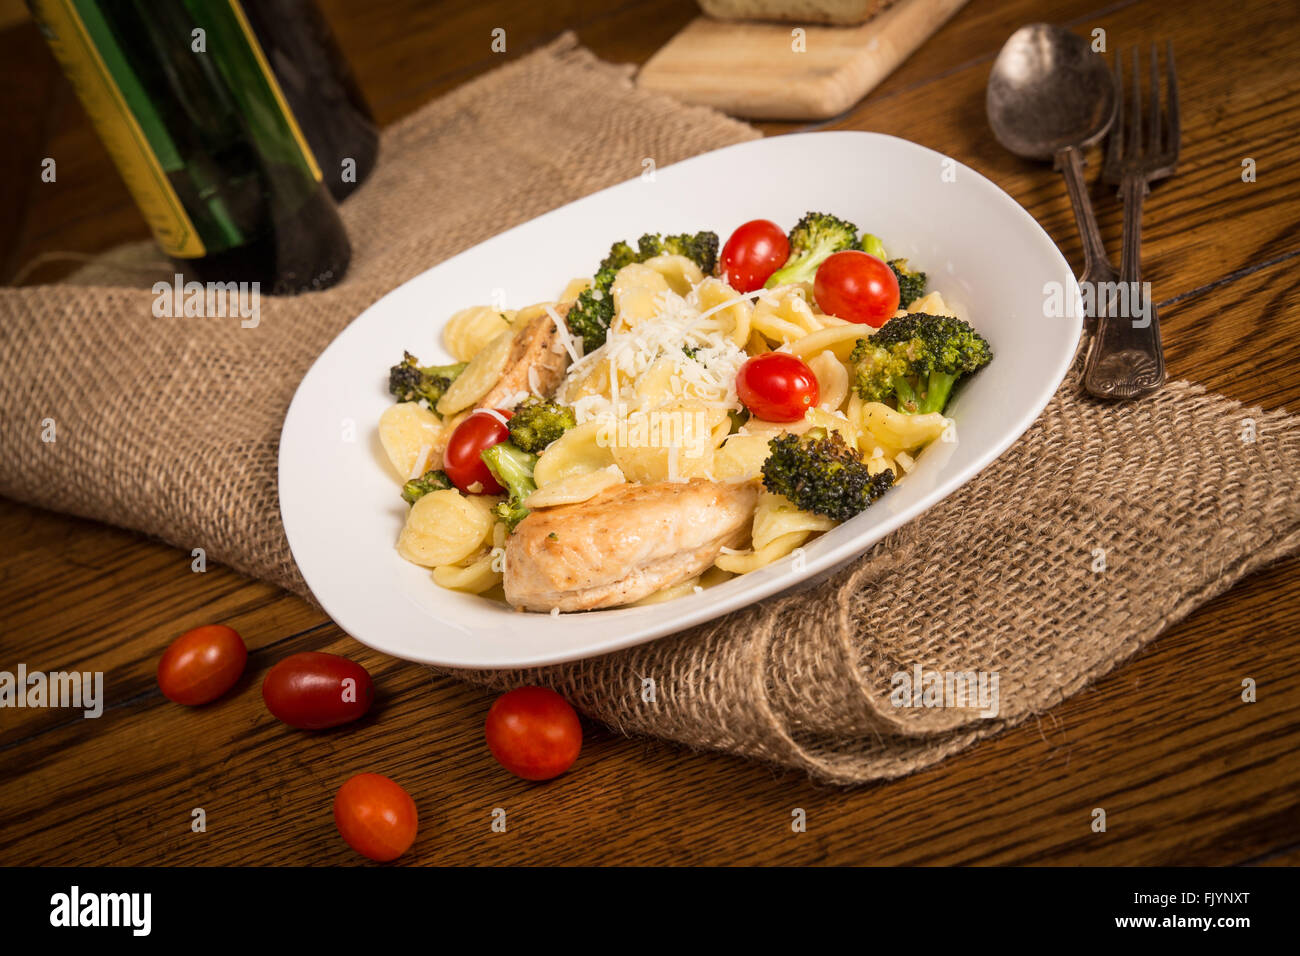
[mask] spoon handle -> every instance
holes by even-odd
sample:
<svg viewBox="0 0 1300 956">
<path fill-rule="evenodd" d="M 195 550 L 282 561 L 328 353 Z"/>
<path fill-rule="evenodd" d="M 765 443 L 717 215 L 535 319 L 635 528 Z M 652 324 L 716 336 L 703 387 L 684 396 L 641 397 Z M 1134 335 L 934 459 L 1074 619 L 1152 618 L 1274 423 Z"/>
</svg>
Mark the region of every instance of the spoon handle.
<svg viewBox="0 0 1300 956">
<path fill-rule="evenodd" d="M 1121 190 L 1124 208 L 1123 248 L 1120 281 L 1117 286 L 1096 290 L 1094 301 L 1099 313 L 1099 321 L 1085 365 L 1084 384 L 1088 392 L 1098 398 L 1120 400 L 1135 398 L 1156 390 L 1165 382 L 1166 374 L 1158 318 L 1154 304 L 1141 278 L 1140 260 L 1142 207 L 1147 185 L 1143 175 L 1130 173 L 1124 177 Z"/>
<path fill-rule="evenodd" d="M 1085 264 L 1083 273 L 1079 278 L 1080 283 L 1091 283 L 1094 291 L 1099 283 L 1114 283 L 1118 275 L 1109 260 L 1094 213 L 1084 177 L 1082 155 L 1078 147 L 1068 146 L 1055 153 L 1055 165 L 1063 172 L 1083 247 Z M 1095 328 L 1096 316 L 1091 310 L 1086 318 L 1089 330 Z"/>
</svg>

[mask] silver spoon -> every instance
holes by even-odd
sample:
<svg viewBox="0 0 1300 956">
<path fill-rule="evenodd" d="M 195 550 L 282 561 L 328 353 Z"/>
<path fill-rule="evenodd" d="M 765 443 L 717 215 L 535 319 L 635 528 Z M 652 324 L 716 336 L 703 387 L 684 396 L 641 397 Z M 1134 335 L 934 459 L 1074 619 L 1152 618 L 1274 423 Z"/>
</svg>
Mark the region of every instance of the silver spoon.
<svg viewBox="0 0 1300 956">
<path fill-rule="evenodd" d="M 1092 208 L 1083 174 L 1083 151 L 1104 136 L 1114 121 L 1117 101 L 1114 79 L 1104 58 L 1093 53 L 1084 39 L 1062 28 L 1047 24 L 1030 24 L 1016 31 L 1005 43 L 994 64 L 987 87 L 986 106 L 989 123 L 998 141 L 1012 153 L 1031 159 L 1052 159 L 1065 177 L 1084 251 L 1085 267 L 1079 283 L 1091 283 L 1091 289 L 1113 288 L 1119 277 L 1108 258 Z M 1087 317 L 1089 329 L 1094 327 L 1096 294 L 1091 297 L 1094 313 Z"/>
</svg>

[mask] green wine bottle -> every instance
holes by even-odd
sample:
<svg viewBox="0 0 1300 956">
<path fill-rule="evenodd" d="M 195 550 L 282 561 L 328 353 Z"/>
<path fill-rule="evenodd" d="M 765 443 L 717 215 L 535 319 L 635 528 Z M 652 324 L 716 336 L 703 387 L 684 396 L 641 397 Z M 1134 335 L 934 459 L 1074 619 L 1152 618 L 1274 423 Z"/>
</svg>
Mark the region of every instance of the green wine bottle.
<svg viewBox="0 0 1300 956">
<path fill-rule="evenodd" d="M 189 281 L 258 282 L 262 291 L 281 295 L 328 287 L 341 279 L 351 258 L 347 236 L 316 161 L 268 65 L 239 0 L 27 0 L 30 8 L 162 248 Z"/>
</svg>

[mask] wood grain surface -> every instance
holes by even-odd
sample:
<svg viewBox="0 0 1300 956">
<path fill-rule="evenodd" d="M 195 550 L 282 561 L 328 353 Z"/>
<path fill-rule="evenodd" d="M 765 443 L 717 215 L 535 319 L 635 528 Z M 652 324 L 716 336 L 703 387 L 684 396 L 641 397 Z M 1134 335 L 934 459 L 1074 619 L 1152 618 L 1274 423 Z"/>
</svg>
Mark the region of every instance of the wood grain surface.
<svg viewBox="0 0 1300 956">
<path fill-rule="evenodd" d="M 108 706 L 97 721 L 58 710 L 0 710 L 0 864 L 344 864 L 361 862 L 336 836 L 330 810 L 335 789 L 353 772 L 384 772 L 408 787 L 420 807 L 421 832 L 405 864 L 1298 864 L 1300 856 L 1300 558 L 1277 563 L 1209 603 L 1103 680 L 1037 719 L 905 780 L 852 790 L 819 787 L 796 773 L 588 727 L 582 756 L 565 777 L 537 786 L 507 776 L 486 752 L 481 724 L 492 699 L 483 692 L 361 647 L 305 602 L 217 567 L 195 575 L 187 554 L 115 529 L 0 501 L 0 669 L 103 670 Z M 1008 190 L 1043 224 L 1077 268 L 1082 260 L 1063 184 L 1055 172 L 1001 152 L 983 120 L 984 81 L 1001 42 L 1018 26 L 1038 19 L 1063 23 L 1086 35 L 1102 28 L 1110 49 L 1173 39 L 1182 85 L 1184 152 L 1177 177 L 1155 186 L 1146 206 L 1143 259 L 1163 320 L 1170 374 L 1264 407 L 1300 409 L 1300 190 L 1297 118 L 1300 114 L 1300 22 L 1293 2 L 1246 1 L 1230 13 L 1209 0 L 1173 4 L 1146 0 L 973 0 L 856 107 L 817 127 L 764 123 L 768 134 L 811 128 L 870 129 L 904 136 L 957 158 Z M 641 63 L 697 14 L 690 0 L 490 0 L 470 5 L 417 0 L 325 1 L 323 5 L 381 122 L 388 123 L 503 59 L 489 50 L 491 29 L 506 28 L 510 58 L 571 29 L 602 58 Z M 7 75 L 0 125 L 9 149 L 0 152 L 0 279 L 27 284 L 60 277 L 82 257 L 148 232 L 33 25 L 21 20 L 0 30 Z M 361 724 L 316 735 L 289 731 L 267 714 L 257 688 L 268 667 L 285 654 L 310 648 L 347 654 L 370 668 L 382 697 Z M 236 627 L 250 646 L 249 668 L 236 691 L 206 708 L 184 709 L 161 698 L 154 676 L 160 651 L 185 628 L 215 621 Z M 1110 188 L 1092 187 L 1105 239 L 1117 262 L 1122 212 Z M 58 157 L 58 184 L 38 181 L 43 156 Z M 1092 808 L 1107 809 L 1107 833 L 1090 831 Z M 492 809 L 507 810 L 508 832 L 491 832 Z M 1258 702 L 1240 701 L 1244 677 L 1258 682 Z M 191 810 L 206 810 L 207 832 L 190 832 Z M 808 832 L 791 832 L 794 809 L 807 811 Z M 1257 181 L 1243 182 L 1243 160 L 1255 160 Z"/>
</svg>

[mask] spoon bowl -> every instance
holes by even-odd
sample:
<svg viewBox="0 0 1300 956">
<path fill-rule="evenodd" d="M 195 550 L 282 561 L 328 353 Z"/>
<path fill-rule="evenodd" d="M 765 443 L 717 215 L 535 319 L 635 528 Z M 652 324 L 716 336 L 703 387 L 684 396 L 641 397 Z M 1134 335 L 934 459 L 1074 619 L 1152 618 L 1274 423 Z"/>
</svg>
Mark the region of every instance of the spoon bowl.
<svg viewBox="0 0 1300 956">
<path fill-rule="evenodd" d="M 1006 41 L 994 64 L 987 87 L 986 104 L 989 123 L 998 141 L 1012 153 L 1031 159 L 1053 159 L 1065 147 L 1086 148 L 1104 136 L 1113 121 L 1117 101 L 1113 77 L 1105 60 L 1092 52 L 1087 41 L 1063 28 L 1042 23 L 1023 26 Z"/>
</svg>

